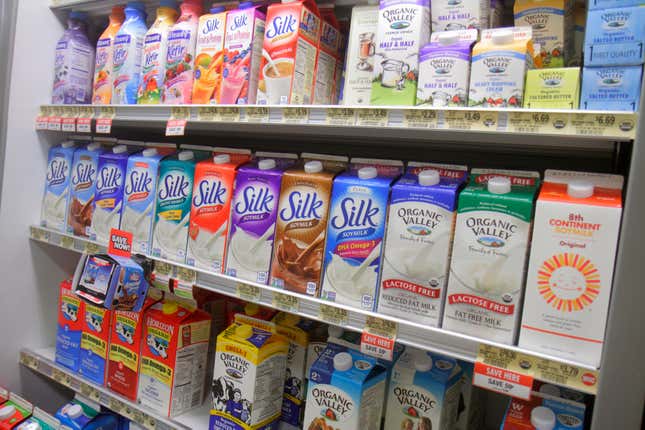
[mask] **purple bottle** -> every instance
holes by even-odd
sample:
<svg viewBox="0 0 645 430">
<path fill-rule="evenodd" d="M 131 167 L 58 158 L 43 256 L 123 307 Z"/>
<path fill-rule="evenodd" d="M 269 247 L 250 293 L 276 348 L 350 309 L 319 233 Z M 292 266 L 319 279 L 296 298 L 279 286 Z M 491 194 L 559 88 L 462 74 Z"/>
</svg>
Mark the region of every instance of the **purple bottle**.
<svg viewBox="0 0 645 430">
<path fill-rule="evenodd" d="M 55 74 L 52 95 L 52 104 L 91 104 L 93 74 L 95 51 L 87 36 L 87 13 L 72 11 L 69 16 L 68 26 L 56 47 L 55 65 L 54 70 Z"/>
</svg>

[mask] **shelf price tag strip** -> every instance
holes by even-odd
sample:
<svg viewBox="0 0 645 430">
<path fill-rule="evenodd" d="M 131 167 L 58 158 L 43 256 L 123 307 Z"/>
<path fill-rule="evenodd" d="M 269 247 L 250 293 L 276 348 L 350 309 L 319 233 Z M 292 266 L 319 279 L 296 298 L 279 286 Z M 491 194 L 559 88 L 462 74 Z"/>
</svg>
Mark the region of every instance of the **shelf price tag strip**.
<svg viewBox="0 0 645 430">
<path fill-rule="evenodd" d="M 294 313 L 299 313 L 299 300 L 297 297 L 281 293 L 275 292 L 274 291 L 272 301 L 273 307 L 277 308 L 283 311 Z"/>
<path fill-rule="evenodd" d="M 347 310 L 324 304 L 320 304 L 318 317 L 324 322 L 338 326 L 346 326 L 349 322 L 349 313 Z"/>
<path fill-rule="evenodd" d="M 79 107 L 63 107 L 62 125 L 61 127 L 63 132 L 76 132 L 76 122 L 79 115 Z"/>
<path fill-rule="evenodd" d="M 246 118 L 247 122 L 252 123 L 269 123 L 269 107 L 246 107 Z"/>
<path fill-rule="evenodd" d="M 635 114 L 615 114 L 571 113 L 570 122 L 573 134 L 581 136 L 623 136 L 627 138 L 634 139 L 636 130 L 636 120 Z"/>
<path fill-rule="evenodd" d="M 388 124 L 388 109 L 371 109 L 362 109 L 358 110 L 357 120 L 356 121 L 358 126 L 386 127 Z"/>
<path fill-rule="evenodd" d="M 531 392 L 534 378 L 533 373 L 533 361 L 531 357 L 514 351 L 483 344 L 480 344 L 478 355 L 475 363 L 473 375 L 473 385 L 492 391 L 511 396 L 527 400 L 531 399 Z"/>
<path fill-rule="evenodd" d="M 259 301 L 261 297 L 261 291 L 259 287 L 242 283 L 236 283 L 236 293 L 239 298 L 243 300 L 255 302 Z"/>
<path fill-rule="evenodd" d="M 393 358 L 393 354 L 398 328 L 395 322 L 390 321 L 371 316 L 367 316 L 365 326 L 361 338 L 360 349 L 362 353 L 375 357 L 391 361 Z"/>
<path fill-rule="evenodd" d="M 182 136 L 185 134 L 185 130 L 187 123 L 190 118 L 190 107 L 171 107 L 171 116 L 167 122 L 165 134 L 167 136 Z"/>
<path fill-rule="evenodd" d="M 356 125 L 356 110 L 349 108 L 327 108 L 326 117 L 326 124 L 336 126 L 352 126 Z"/>
<path fill-rule="evenodd" d="M 81 133 L 91 133 L 91 123 L 94 116 L 94 108 L 87 106 L 78 108 L 78 117 L 76 120 L 76 132 Z"/>
<path fill-rule="evenodd" d="M 423 128 L 434 129 L 438 128 L 437 117 L 437 113 L 435 110 L 415 109 L 411 109 L 409 110 L 405 110 L 403 116 L 403 126 L 407 128 Z"/>
<path fill-rule="evenodd" d="M 35 125 L 35 129 L 38 130 L 47 130 L 48 128 L 49 117 L 50 113 L 50 109 L 45 106 L 41 106 L 39 114 L 36 118 Z"/>
<path fill-rule="evenodd" d="M 116 110 L 114 107 L 104 106 L 99 108 L 99 116 L 96 121 L 96 133 L 103 134 L 110 134 L 111 132 L 112 121 L 116 114 Z"/>
<path fill-rule="evenodd" d="M 55 108 L 50 108 L 50 114 L 48 120 L 48 125 L 47 129 L 50 131 L 61 131 L 62 127 L 62 122 L 63 108 L 53 107 Z"/>
</svg>

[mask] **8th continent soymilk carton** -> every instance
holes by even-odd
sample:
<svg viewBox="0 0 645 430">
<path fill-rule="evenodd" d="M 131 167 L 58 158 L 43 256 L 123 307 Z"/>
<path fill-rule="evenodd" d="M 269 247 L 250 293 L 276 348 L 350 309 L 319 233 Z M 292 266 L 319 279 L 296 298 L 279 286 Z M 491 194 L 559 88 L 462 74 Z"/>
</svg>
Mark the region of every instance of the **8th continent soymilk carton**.
<svg viewBox="0 0 645 430">
<path fill-rule="evenodd" d="M 45 188 L 41 211 L 41 226 L 64 232 L 67 224 L 66 219 L 68 212 L 68 205 L 70 194 L 70 179 L 73 162 L 74 153 L 76 149 L 75 142 L 68 141 L 54 147 L 49 150 L 46 174 Z"/>
<path fill-rule="evenodd" d="M 327 300 L 371 311 L 375 309 L 378 290 L 378 279 L 381 267 L 381 256 L 387 218 L 387 209 L 391 177 L 379 176 L 376 167 L 370 166 L 341 174 L 334 180 L 327 231 L 327 237 L 324 255 L 324 273 L 321 297 Z"/>
<path fill-rule="evenodd" d="M 203 397 L 210 335 L 211 319 L 207 313 L 200 310 L 190 310 L 180 306 L 176 302 L 167 301 L 155 303 L 145 314 L 144 320 L 138 393 L 137 398 L 142 405 L 166 416 L 175 416 L 202 404 Z"/>
<path fill-rule="evenodd" d="M 80 364 L 79 373 L 91 381 L 101 386 L 105 384 L 108 354 L 108 346 L 110 335 L 110 330 L 113 311 L 89 303 L 85 303 L 85 308 L 80 348 Z"/>
<path fill-rule="evenodd" d="M 375 359 L 341 345 L 330 343 L 313 364 L 310 373 L 303 428 L 315 430 L 326 430 L 330 428 L 338 430 L 352 430 L 379 429 L 381 422 L 381 415 L 386 389 L 386 370 Z"/>
<path fill-rule="evenodd" d="M 412 320 L 419 323 L 439 327 L 445 295 L 445 287 L 447 283 L 451 247 L 454 231 L 458 193 L 467 176 L 467 167 L 461 166 L 410 163 L 407 173 L 393 185 L 391 194 L 378 303 L 378 312 L 384 314 Z"/>
<path fill-rule="evenodd" d="M 375 39 L 377 31 L 379 12 L 378 6 L 355 6 L 352 10 L 350 30 L 346 56 L 346 64 L 343 91 L 342 104 L 350 106 L 359 105 L 370 105 L 373 72 L 375 65 L 375 56 L 376 43 Z"/>
<path fill-rule="evenodd" d="M 386 429 L 424 429 L 452 429 L 456 422 L 460 396 L 461 371 L 455 359 L 438 355 L 425 351 L 407 348 L 395 364 L 392 372 L 387 399 L 387 408 L 385 422 Z"/>
<path fill-rule="evenodd" d="M 371 105 L 416 105 L 419 55 L 420 48 L 428 43 L 430 36 L 430 0 L 381 0 L 379 6 L 379 13 L 376 40 L 376 57 L 372 81 L 371 100 Z"/>
<path fill-rule="evenodd" d="M 58 306 L 58 320 L 56 342 L 55 362 L 77 373 L 80 365 L 80 355 L 81 333 L 84 319 L 85 307 L 85 302 L 73 292 L 71 280 L 61 281 Z"/>
<path fill-rule="evenodd" d="M 99 155 L 103 154 L 103 150 L 98 142 L 88 144 L 85 148 L 79 148 L 74 154 L 70 183 L 70 196 L 69 209 L 67 217 L 67 232 L 77 236 L 88 237 L 93 213 Z"/>
<path fill-rule="evenodd" d="M 285 375 L 288 347 L 286 339 L 276 333 L 236 322 L 217 336 L 216 353 L 212 387 L 213 408 L 211 412 L 210 424 L 209 428 L 216 430 L 226 430 L 233 429 L 248 430 L 275 429 L 280 416 L 283 394 L 280 388 Z"/>
<path fill-rule="evenodd" d="M 443 328 L 500 343 L 511 344 L 515 342 L 520 316 L 524 285 L 527 251 L 529 246 L 535 196 L 539 186 L 539 176 L 537 172 L 473 169 L 469 184 L 460 194 L 447 290 L 447 297 L 443 317 Z"/>
<path fill-rule="evenodd" d="M 461 0 L 457 1 L 451 0 L 434 0 L 431 2 L 432 8 L 432 32 L 471 29 L 475 29 L 482 30 L 488 28 L 490 20 L 489 15 L 492 1 L 488 0 Z"/>
<path fill-rule="evenodd" d="M 537 203 L 519 344 L 522 348 L 586 363 L 599 367 L 602 351 L 612 283 L 622 208 L 622 195 L 623 177 L 619 175 L 600 174 L 547 170 L 542 188 Z"/>
</svg>

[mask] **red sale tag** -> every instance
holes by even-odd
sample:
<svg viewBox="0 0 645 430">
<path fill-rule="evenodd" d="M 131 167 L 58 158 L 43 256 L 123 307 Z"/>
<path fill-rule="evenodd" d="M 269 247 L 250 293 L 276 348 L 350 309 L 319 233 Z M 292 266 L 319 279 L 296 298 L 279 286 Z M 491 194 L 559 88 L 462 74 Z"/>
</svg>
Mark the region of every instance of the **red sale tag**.
<svg viewBox="0 0 645 430">
<path fill-rule="evenodd" d="M 36 119 L 35 129 L 38 130 L 46 130 L 48 129 L 49 117 L 45 116 L 38 116 Z"/>
<path fill-rule="evenodd" d="M 510 370 L 497 367 L 480 362 L 476 362 L 473 375 L 473 385 L 514 397 L 521 398 L 527 400 L 531 399 L 531 393 L 534 377 L 527 374 L 520 373 Z"/>
<path fill-rule="evenodd" d="M 111 229 L 110 234 L 108 245 L 108 254 L 128 258 L 131 256 L 133 233 L 116 229 Z"/>
<path fill-rule="evenodd" d="M 91 133 L 91 118 L 78 118 L 76 124 L 76 131 L 80 133 Z"/>
<path fill-rule="evenodd" d="M 169 119 L 167 123 L 166 132 L 166 136 L 183 136 L 185 133 L 185 128 L 188 120 L 182 119 Z"/>
<path fill-rule="evenodd" d="M 48 120 L 48 127 L 47 129 L 51 131 L 61 131 L 62 118 L 59 116 L 50 116 Z"/>
<path fill-rule="evenodd" d="M 97 118 L 96 123 L 96 133 L 106 134 L 110 134 L 111 130 L 112 122 L 112 118 Z"/>
<path fill-rule="evenodd" d="M 75 132 L 76 130 L 76 118 L 74 117 L 68 118 L 70 117 L 64 117 L 66 118 L 62 118 L 62 131 L 67 132 Z"/>
<path fill-rule="evenodd" d="M 360 348 L 362 353 L 375 357 L 391 361 L 393 358 L 393 351 L 395 346 L 395 342 L 398 329 L 396 323 L 394 322 L 370 316 L 366 318 L 365 327 L 361 337 L 361 343 Z"/>
</svg>

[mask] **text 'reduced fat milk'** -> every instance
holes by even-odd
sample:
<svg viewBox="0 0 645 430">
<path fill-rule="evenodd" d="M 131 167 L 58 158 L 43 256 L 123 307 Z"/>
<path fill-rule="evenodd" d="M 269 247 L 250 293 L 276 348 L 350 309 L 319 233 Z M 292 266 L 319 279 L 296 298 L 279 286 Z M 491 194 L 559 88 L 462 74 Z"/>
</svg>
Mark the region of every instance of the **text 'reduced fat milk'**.
<svg viewBox="0 0 645 430">
<path fill-rule="evenodd" d="M 471 29 L 483 30 L 489 27 L 489 17 L 491 5 L 491 0 L 463 0 L 459 1 L 449 0 L 434 0 L 431 2 L 432 8 L 432 32 Z"/>
<path fill-rule="evenodd" d="M 376 42 L 376 48 L 371 96 L 371 105 L 416 105 L 416 100 L 418 74 L 419 52 L 421 47 L 428 43 L 430 36 L 430 0 L 380 0 Z"/>
<path fill-rule="evenodd" d="M 458 210 L 443 321 L 443 328 L 510 345 L 515 342 L 521 308 L 527 253 L 530 241 L 530 231 L 535 195 L 539 185 L 539 173 L 533 172 L 473 169 L 468 186 L 459 195 Z"/>
<path fill-rule="evenodd" d="M 97 141 L 75 151 L 71 173 L 69 190 L 70 196 L 69 208 L 66 222 L 67 226 L 66 232 L 77 236 L 88 237 L 93 214 L 99 155 L 103 154 L 103 150 Z"/>
<path fill-rule="evenodd" d="M 70 179 L 74 153 L 76 149 L 74 142 L 69 141 L 54 147 L 49 150 L 44 195 L 41 208 L 41 226 L 64 232 L 66 227 L 66 219 L 68 211 L 68 205 L 70 193 Z"/>
<path fill-rule="evenodd" d="M 350 106 L 359 105 L 370 105 L 373 72 L 375 65 L 376 36 L 379 12 L 378 6 L 355 6 L 352 10 L 351 21 L 347 52 L 342 104 Z"/>
<path fill-rule="evenodd" d="M 543 186 L 537 202 L 522 321 L 519 344 L 527 349 L 599 366 L 603 343 L 610 297 L 622 208 L 622 196 L 623 176 L 547 170 Z"/>
<path fill-rule="evenodd" d="M 458 193 L 467 176 L 467 168 L 463 166 L 435 165 L 416 165 L 411 163 L 405 175 L 394 184 L 392 188 L 379 294 L 378 312 L 384 314 L 413 320 L 421 324 L 439 326 L 448 276 L 451 244 L 453 239 Z"/>
</svg>

